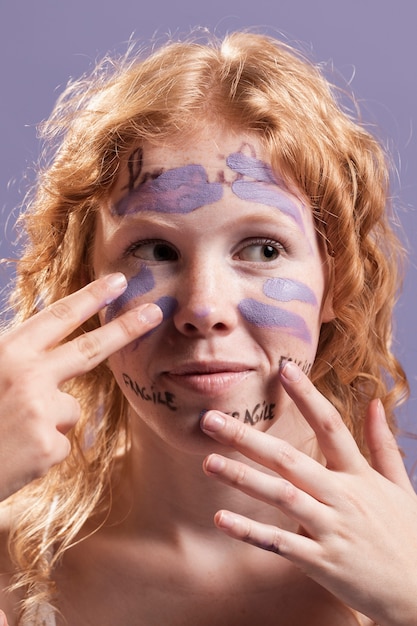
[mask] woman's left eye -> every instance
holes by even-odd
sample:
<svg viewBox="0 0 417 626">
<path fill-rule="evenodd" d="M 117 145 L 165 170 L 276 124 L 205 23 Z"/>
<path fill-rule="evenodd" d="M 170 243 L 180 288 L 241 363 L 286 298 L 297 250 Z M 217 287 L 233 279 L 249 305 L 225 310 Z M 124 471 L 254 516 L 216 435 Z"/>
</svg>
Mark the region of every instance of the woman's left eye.
<svg viewBox="0 0 417 626">
<path fill-rule="evenodd" d="M 175 261 L 178 259 L 178 252 L 172 245 L 166 242 L 157 240 L 148 240 L 146 241 L 138 242 L 131 245 L 127 251 L 127 254 L 146 261 L 162 262 Z"/>
<path fill-rule="evenodd" d="M 252 262 L 258 262 L 267 263 L 276 260 L 284 249 L 283 245 L 273 241 L 263 241 L 252 242 L 241 248 L 236 255 L 240 260 Z"/>
</svg>

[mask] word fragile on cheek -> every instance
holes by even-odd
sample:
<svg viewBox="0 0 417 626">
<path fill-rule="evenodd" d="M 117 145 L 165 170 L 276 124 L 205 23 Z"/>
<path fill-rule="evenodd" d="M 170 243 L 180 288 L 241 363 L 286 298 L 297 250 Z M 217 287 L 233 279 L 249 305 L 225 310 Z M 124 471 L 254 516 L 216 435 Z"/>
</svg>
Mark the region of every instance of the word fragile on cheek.
<svg viewBox="0 0 417 626">
<path fill-rule="evenodd" d="M 167 390 L 163 391 L 155 390 L 152 386 L 150 390 L 146 386 L 142 386 L 136 381 L 131 379 L 129 375 L 123 372 L 123 380 L 126 386 L 134 392 L 136 396 L 147 402 L 151 402 L 156 405 L 164 405 L 172 411 L 176 411 L 177 407 L 175 403 L 175 395 Z"/>
</svg>

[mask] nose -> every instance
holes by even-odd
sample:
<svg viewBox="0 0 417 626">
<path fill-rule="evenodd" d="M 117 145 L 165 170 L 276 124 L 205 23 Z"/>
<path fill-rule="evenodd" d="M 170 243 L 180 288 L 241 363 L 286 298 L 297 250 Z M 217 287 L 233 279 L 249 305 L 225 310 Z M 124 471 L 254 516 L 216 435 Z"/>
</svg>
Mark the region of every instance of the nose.
<svg viewBox="0 0 417 626">
<path fill-rule="evenodd" d="M 227 335 L 235 328 L 238 320 L 238 308 L 233 296 L 234 292 L 233 286 L 227 278 L 228 272 L 207 262 L 196 264 L 181 278 L 182 282 L 179 288 L 178 299 L 179 305 L 174 315 L 174 324 L 178 331 L 185 335 L 192 337 L 206 337 L 218 334 Z"/>
</svg>

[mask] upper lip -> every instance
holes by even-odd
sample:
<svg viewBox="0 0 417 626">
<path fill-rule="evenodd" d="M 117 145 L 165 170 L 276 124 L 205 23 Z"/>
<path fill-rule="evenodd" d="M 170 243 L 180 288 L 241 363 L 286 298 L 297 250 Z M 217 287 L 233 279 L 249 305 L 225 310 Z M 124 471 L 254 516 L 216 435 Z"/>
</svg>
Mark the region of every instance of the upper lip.
<svg viewBox="0 0 417 626">
<path fill-rule="evenodd" d="M 177 365 L 171 369 L 169 369 L 166 373 L 176 376 L 205 375 L 227 372 L 242 372 L 254 369 L 247 364 L 237 362 L 221 361 L 194 361 Z"/>
</svg>

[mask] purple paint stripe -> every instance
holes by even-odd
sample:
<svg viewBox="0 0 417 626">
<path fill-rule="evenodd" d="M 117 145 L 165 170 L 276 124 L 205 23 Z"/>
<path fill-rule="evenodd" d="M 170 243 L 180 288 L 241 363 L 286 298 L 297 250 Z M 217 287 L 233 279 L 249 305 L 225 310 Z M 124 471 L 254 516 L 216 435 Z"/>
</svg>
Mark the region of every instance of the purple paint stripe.
<svg viewBox="0 0 417 626">
<path fill-rule="evenodd" d="M 308 286 L 301 282 L 289 279 L 277 278 L 268 279 L 264 284 L 263 291 L 265 295 L 278 301 L 287 302 L 294 300 L 301 301 L 313 305 L 317 305 L 316 297 L 313 291 Z"/>
<path fill-rule="evenodd" d="M 138 274 L 131 278 L 128 282 L 127 287 L 123 294 L 120 296 L 109 305 L 106 311 L 105 318 L 106 323 L 117 316 L 120 312 L 129 302 L 135 298 L 151 291 L 155 285 L 154 277 L 150 269 L 146 266 L 142 266 Z"/>
<path fill-rule="evenodd" d="M 239 303 L 238 308 L 241 314 L 247 321 L 256 326 L 262 328 L 273 328 L 275 327 L 287 329 L 288 333 L 307 342 L 311 342 L 311 336 L 303 318 L 296 314 L 271 305 L 262 303 L 253 299 L 244 299 Z"/>
<path fill-rule="evenodd" d="M 256 202 L 261 204 L 279 209 L 283 213 L 293 219 L 304 233 L 304 227 L 299 209 L 295 203 L 283 192 L 277 187 L 273 187 L 264 183 L 239 180 L 232 183 L 232 190 L 241 199 L 248 201 Z"/>
<path fill-rule="evenodd" d="M 169 214 L 174 213 L 187 214 L 203 206 L 216 202 L 221 199 L 223 192 L 222 183 L 210 183 L 205 170 L 202 166 L 191 164 L 186 166 L 172 169 L 163 173 L 155 179 L 148 180 L 126 196 L 114 207 L 114 212 L 118 215 L 124 215 L 146 211 L 150 211 Z"/>
<path fill-rule="evenodd" d="M 242 152 L 236 152 L 229 155 L 226 160 L 228 167 L 239 174 L 250 177 L 259 182 L 273 183 L 274 184 L 282 183 L 282 181 L 276 177 L 270 165 L 256 158 L 246 155 Z"/>
<path fill-rule="evenodd" d="M 163 315 L 163 321 L 170 319 L 175 313 L 178 307 L 178 302 L 176 298 L 169 296 L 163 296 L 154 302 L 161 308 Z M 134 351 L 139 348 L 142 341 L 146 338 L 150 336 L 158 330 L 159 326 L 155 327 L 134 341 L 132 345 L 132 350 Z"/>
</svg>

